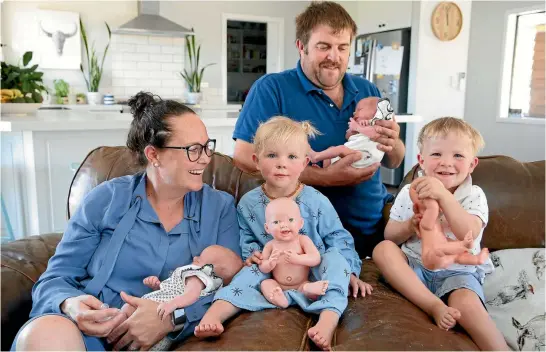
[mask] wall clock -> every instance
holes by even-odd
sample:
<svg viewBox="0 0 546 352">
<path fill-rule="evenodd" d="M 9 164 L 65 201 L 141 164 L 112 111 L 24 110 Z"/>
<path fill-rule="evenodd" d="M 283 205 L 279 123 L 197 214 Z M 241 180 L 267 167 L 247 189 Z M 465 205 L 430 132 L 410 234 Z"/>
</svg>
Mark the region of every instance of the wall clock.
<svg viewBox="0 0 546 352">
<path fill-rule="evenodd" d="M 432 14 L 431 23 L 433 32 L 437 38 L 443 41 L 449 41 L 455 39 L 459 34 L 462 28 L 463 20 L 462 13 L 458 5 L 452 2 L 442 2 L 437 5 Z"/>
</svg>

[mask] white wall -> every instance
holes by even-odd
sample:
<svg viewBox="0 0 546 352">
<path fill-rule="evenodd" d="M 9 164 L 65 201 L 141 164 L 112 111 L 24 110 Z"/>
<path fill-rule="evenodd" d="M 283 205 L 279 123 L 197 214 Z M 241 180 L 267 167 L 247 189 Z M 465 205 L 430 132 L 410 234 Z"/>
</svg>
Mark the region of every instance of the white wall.
<svg viewBox="0 0 546 352">
<path fill-rule="evenodd" d="M 412 1 L 357 1 L 357 18 L 354 18 L 357 22 L 359 34 L 363 34 L 410 27 L 412 19 Z"/>
<path fill-rule="evenodd" d="M 545 125 L 531 125 L 497 122 L 500 102 L 501 71 L 503 46 L 503 41 L 505 34 L 505 19 L 506 11 L 523 8 L 540 4 L 544 6 L 544 2 L 526 1 L 480 1 L 474 3 L 472 9 L 472 18 L 479 19 L 472 22 L 469 50 L 468 75 L 466 98 L 465 119 L 481 132 L 485 140 L 486 144 L 482 154 L 487 155 L 501 154 L 510 156 L 521 161 L 545 160 Z"/>
</svg>

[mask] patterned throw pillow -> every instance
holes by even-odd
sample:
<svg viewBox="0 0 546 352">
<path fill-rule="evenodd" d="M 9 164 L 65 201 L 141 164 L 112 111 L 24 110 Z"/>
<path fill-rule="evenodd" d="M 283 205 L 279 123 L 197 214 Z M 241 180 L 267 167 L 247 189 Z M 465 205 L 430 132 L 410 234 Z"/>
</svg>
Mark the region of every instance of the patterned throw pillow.
<svg viewBox="0 0 546 352">
<path fill-rule="evenodd" d="M 510 249 L 493 252 L 491 258 L 495 267 L 495 271 L 485 277 L 484 290 L 487 310 L 504 336 L 510 348 L 516 350 L 545 351 L 545 248 L 526 248 L 524 249 Z"/>
</svg>

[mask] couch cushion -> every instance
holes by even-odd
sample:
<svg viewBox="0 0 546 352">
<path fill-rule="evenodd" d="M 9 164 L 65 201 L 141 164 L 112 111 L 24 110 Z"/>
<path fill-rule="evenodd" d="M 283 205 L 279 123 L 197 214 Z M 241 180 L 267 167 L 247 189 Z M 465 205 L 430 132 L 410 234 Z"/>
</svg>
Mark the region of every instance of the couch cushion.
<svg viewBox="0 0 546 352">
<path fill-rule="evenodd" d="M 479 163 L 472 175 L 473 183 L 481 187 L 487 197 L 489 209 L 489 221 L 483 236 L 482 247 L 487 247 L 492 251 L 500 249 L 517 248 L 536 248 L 545 246 L 545 161 L 540 161 L 523 163 L 506 156 L 488 156 L 479 158 Z M 406 176 L 400 188 L 415 178 L 419 166 L 415 166 Z"/>
</svg>

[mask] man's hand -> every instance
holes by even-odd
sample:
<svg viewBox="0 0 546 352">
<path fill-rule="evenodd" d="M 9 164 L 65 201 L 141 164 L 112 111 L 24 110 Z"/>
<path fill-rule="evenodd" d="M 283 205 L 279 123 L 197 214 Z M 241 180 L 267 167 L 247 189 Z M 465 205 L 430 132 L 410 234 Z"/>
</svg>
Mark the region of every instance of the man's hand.
<svg viewBox="0 0 546 352">
<path fill-rule="evenodd" d="M 148 350 L 174 328 L 171 319 L 162 320 L 157 313 L 159 303 L 146 299 L 131 296 L 121 291 L 121 296 L 124 301 L 136 308 L 132 316 L 122 323 L 109 334 L 107 339 L 108 343 L 114 344 L 113 350 L 118 351 L 127 346 L 129 350 Z"/>
<path fill-rule="evenodd" d="M 359 279 L 355 274 L 351 274 L 350 279 L 349 290 L 349 294 L 350 296 L 352 291 L 352 297 L 357 298 L 358 296 L 359 290 L 360 292 L 362 297 L 366 297 L 366 294 L 371 295 L 371 294 L 373 290 L 372 286 L 365 282 Z"/>
<path fill-rule="evenodd" d="M 245 260 L 245 264 L 246 266 L 250 266 L 254 263 L 258 265 L 259 265 L 262 263 L 263 257 L 261 252 L 259 251 L 254 251 L 252 255 Z"/>
<path fill-rule="evenodd" d="M 423 176 L 425 177 L 420 177 L 413 181 L 411 187 L 414 188 L 418 195 L 419 199 L 433 199 L 439 202 L 443 201 L 442 200 L 449 192 L 442 183 L 441 181 L 433 177 L 427 176 Z"/>
<path fill-rule="evenodd" d="M 375 130 L 378 135 L 370 140 L 378 143 L 377 148 L 385 153 L 389 153 L 393 151 L 396 146 L 397 142 L 399 138 L 400 127 L 396 121 L 394 116 L 392 120 L 377 120 L 373 126 Z"/>
</svg>

